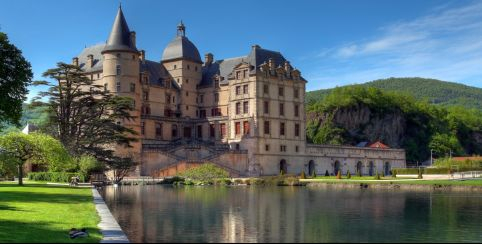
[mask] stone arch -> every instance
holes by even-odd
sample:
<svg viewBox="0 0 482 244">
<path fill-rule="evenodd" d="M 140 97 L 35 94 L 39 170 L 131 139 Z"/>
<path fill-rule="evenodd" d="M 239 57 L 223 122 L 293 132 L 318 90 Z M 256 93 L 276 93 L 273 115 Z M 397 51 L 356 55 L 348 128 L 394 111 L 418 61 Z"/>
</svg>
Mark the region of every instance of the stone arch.
<svg viewBox="0 0 482 244">
<path fill-rule="evenodd" d="M 284 159 L 282 159 L 279 164 L 279 169 L 281 173 L 282 170 L 283 174 L 285 174 L 289 171 L 286 169 L 288 169 L 286 160 Z"/>
<path fill-rule="evenodd" d="M 316 169 L 315 168 L 315 162 L 312 160 L 310 160 L 308 166 L 308 172 L 309 176 L 312 176 Z"/>
<path fill-rule="evenodd" d="M 385 175 L 390 175 L 391 167 L 391 166 L 390 162 L 385 162 L 384 167 L 384 171 Z"/>
<path fill-rule="evenodd" d="M 362 176 L 363 174 L 363 165 L 361 161 L 358 161 L 356 165 L 356 170 L 358 173 L 359 171 Z"/>
<path fill-rule="evenodd" d="M 334 166 L 334 175 L 336 176 L 341 169 L 340 166 L 341 165 L 339 161 L 337 161 L 339 160 L 335 161 Z"/>
<path fill-rule="evenodd" d="M 369 166 L 369 175 L 372 176 L 374 175 L 374 165 L 373 161 L 370 161 L 369 164 L 368 168 Z"/>
</svg>

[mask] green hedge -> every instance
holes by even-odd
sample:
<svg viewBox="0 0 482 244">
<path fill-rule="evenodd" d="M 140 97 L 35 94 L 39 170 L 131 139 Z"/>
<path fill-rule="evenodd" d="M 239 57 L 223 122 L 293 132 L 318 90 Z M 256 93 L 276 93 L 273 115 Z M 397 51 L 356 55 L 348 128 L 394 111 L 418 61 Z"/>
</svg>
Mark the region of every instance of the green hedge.
<svg viewBox="0 0 482 244">
<path fill-rule="evenodd" d="M 78 176 L 80 178 L 80 182 L 85 182 L 86 178 L 84 175 L 77 173 L 57 172 L 34 172 L 28 174 L 28 178 L 29 180 L 38 181 L 59 182 L 65 183 L 69 183 L 70 182 L 72 177 Z"/>
<path fill-rule="evenodd" d="M 418 175 L 418 168 L 395 168 L 391 171 L 398 175 Z M 423 174 L 448 174 L 450 173 L 450 169 L 446 168 L 423 168 L 421 169 Z M 451 169 L 456 172 L 477 171 L 482 171 L 482 168 L 463 168 L 455 169 Z"/>
</svg>

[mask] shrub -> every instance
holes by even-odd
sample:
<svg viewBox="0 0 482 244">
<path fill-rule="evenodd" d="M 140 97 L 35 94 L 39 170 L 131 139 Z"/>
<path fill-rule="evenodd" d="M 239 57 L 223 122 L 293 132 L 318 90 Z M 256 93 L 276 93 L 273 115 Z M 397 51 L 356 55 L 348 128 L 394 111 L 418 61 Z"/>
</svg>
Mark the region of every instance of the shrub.
<svg viewBox="0 0 482 244">
<path fill-rule="evenodd" d="M 325 175 L 326 176 L 330 176 L 328 170 L 326 170 Z"/>
<path fill-rule="evenodd" d="M 351 179 L 351 174 L 349 170 L 347 172 L 347 179 Z"/>
<path fill-rule="evenodd" d="M 374 179 L 376 180 L 380 180 L 381 178 L 379 173 L 377 169 Z"/>
<path fill-rule="evenodd" d="M 305 171 L 303 169 L 300 175 L 300 179 L 306 179 Z"/>
<path fill-rule="evenodd" d="M 280 170 L 280 176 L 283 176 L 284 175 L 284 171 L 282 170 Z"/>
<path fill-rule="evenodd" d="M 356 175 L 359 177 L 363 176 L 361 175 L 361 171 L 359 170 L 357 170 Z"/>
<path fill-rule="evenodd" d="M 76 159 L 77 162 L 79 166 L 79 172 L 88 177 L 93 173 L 99 173 L 104 171 L 104 166 L 99 162 L 92 156 L 88 155 L 84 155 L 77 158 Z"/>
<path fill-rule="evenodd" d="M 395 174 L 406 175 L 417 175 L 419 170 L 418 168 L 396 168 L 392 169 L 392 173 L 394 171 L 397 173 Z"/>
<path fill-rule="evenodd" d="M 266 182 L 262 179 L 258 178 L 251 178 L 247 181 L 247 185 L 262 185 Z"/>
<path fill-rule="evenodd" d="M 86 176 L 79 173 L 56 172 L 55 172 L 33 172 L 28 174 L 28 180 L 39 181 L 57 182 L 62 183 L 68 183 L 70 182 L 72 177 L 78 176 L 79 177 L 81 182 L 85 182 L 86 178 Z"/>
<path fill-rule="evenodd" d="M 383 169 L 382 173 L 382 177 L 385 177 L 385 171 Z"/>
<path fill-rule="evenodd" d="M 341 175 L 341 170 L 339 170 L 337 174 L 336 179 L 341 179 L 342 178 Z"/>
<path fill-rule="evenodd" d="M 396 170 L 392 170 L 391 173 L 392 173 L 392 177 L 395 178 L 397 177 L 397 171 Z"/>
<path fill-rule="evenodd" d="M 231 185 L 231 180 L 229 179 L 223 178 L 225 179 L 214 179 L 213 182 L 214 185 L 219 185 L 224 186 Z"/>
<path fill-rule="evenodd" d="M 223 169 L 211 163 L 205 163 L 193 168 L 191 168 L 179 174 L 178 176 L 195 181 L 210 182 L 211 182 L 215 179 L 218 179 L 229 178 L 229 173 Z"/>
<path fill-rule="evenodd" d="M 316 170 L 313 170 L 312 177 L 312 178 L 316 178 L 317 177 L 316 172 Z"/>
</svg>

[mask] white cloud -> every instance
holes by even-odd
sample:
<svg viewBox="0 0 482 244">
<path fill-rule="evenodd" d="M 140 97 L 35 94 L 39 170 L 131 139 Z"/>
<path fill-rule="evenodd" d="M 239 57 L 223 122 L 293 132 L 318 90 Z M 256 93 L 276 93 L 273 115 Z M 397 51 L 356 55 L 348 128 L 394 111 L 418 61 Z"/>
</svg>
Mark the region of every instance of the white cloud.
<svg viewBox="0 0 482 244">
<path fill-rule="evenodd" d="M 326 88 L 325 84 L 330 84 L 335 82 L 339 85 L 358 83 L 380 78 L 417 76 L 435 78 L 452 81 L 464 82 L 471 85 L 482 86 L 482 1 L 474 1 L 467 5 L 456 7 L 445 5 L 435 8 L 427 15 L 408 21 L 394 23 L 386 26 L 382 26 L 378 35 L 362 41 L 353 41 L 349 44 L 324 50 L 324 59 L 315 72 L 305 74 L 309 81 L 316 81 L 311 85 L 311 89 Z"/>
</svg>

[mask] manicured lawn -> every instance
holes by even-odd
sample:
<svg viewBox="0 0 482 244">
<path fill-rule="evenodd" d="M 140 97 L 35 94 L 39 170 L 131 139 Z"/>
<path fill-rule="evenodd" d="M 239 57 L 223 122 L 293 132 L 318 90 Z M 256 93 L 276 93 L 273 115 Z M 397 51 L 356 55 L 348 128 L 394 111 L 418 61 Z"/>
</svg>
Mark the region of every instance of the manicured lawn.
<svg viewBox="0 0 482 244">
<path fill-rule="evenodd" d="M 35 184 L 29 183 L 22 187 L 11 183 L 0 182 L 0 243 L 44 242 L 55 243 L 63 242 L 72 243 L 99 242 L 102 237 L 97 226 L 100 220 L 93 203 L 92 190 L 89 188 L 73 188 L 58 186 L 49 186 L 42 184 Z M 70 239 L 68 234 L 71 228 L 86 228 L 91 236 L 86 238 Z"/>
<path fill-rule="evenodd" d="M 381 180 L 376 180 L 372 177 L 361 177 L 365 179 L 355 178 L 349 179 L 341 179 L 339 180 L 335 178 L 329 177 L 318 177 L 320 178 L 302 180 L 300 181 L 307 182 L 325 182 L 329 183 L 352 184 L 358 184 L 362 183 L 371 184 L 399 184 L 422 185 L 442 185 L 447 186 L 451 185 L 472 186 L 482 186 L 482 179 L 478 178 L 479 179 L 461 180 L 428 180 L 406 179 L 396 179 L 388 177 Z"/>
</svg>

